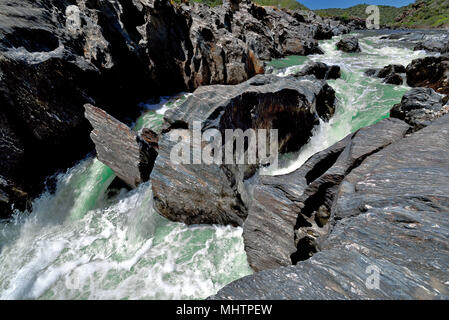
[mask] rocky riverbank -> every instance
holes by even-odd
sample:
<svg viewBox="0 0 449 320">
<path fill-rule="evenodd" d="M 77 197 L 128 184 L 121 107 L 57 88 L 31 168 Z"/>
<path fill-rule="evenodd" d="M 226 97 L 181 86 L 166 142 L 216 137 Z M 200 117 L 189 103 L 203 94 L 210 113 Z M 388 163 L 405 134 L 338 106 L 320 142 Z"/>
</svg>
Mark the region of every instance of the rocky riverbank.
<svg viewBox="0 0 449 320">
<path fill-rule="evenodd" d="M 170 155 L 173 145 L 169 138 L 171 131 L 181 129 L 188 137 L 193 129 L 193 121 L 201 121 L 200 132 L 212 128 L 222 132 L 226 128 L 296 128 L 282 133 L 279 138 L 280 153 L 298 150 L 307 143 L 318 118 L 327 119 L 334 114 L 335 92 L 322 79 L 339 78 L 340 68 L 312 62 L 291 76 L 259 75 L 241 84 L 233 86 L 208 86 L 199 88 L 180 106 L 166 113 L 164 130 L 160 136 L 159 153 L 151 177 L 155 207 L 163 215 L 171 220 L 192 224 L 200 223 L 241 225 L 248 262 L 256 274 L 236 281 L 223 289 L 212 299 L 298 299 L 397 298 L 408 299 L 449 297 L 446 280 L 448 264 L 449 248 L 446 238 L 449 228 L 446 222 L 449 160 L 446 154 L 449 150 L 447 132 L 449 107 L 446 97 L 429 88 L 415 88 L 406 93 L 400 102 L 391 108 L 391 117 L 357 131 L 325 150 L 314 155 L 302 166 L 290 174 L 275 176 L 258 175 L 258 167 L 196 164 L 170 164 Z M 366 285 L 367 270 L 378 270 L 382 281 L 380 289 L 374 290 Z M 405 71 L 402 65 L 390 65 L 373 72 L 380 78 Z M 413 70 L 414 60 L 406 69 Z"/>
<path fill-rule="evenodd" d="M 101 108 L 120 120 L 128 123 L 137 117 L 137 103 L 153 97 L 193 90 L 202 85 L 215 84 L 238 84 L 264 71 L 264 61 L 292 54 L 304 55 L 322 52 L 318 45 L 318 40 L 349 32 L 353 26 L 317 16 L 313 13 L 299 10 L 291 11 L 259 6 L 247 1 L 228 2 L 213 8 L 196 3 L 176 5 L 167 0 L 89 1 L 12 0 L 0 5 L 0 162 L 1 216 L 9 215 L 11 204 L 22 210 L 30 207 L 30 200 L 42 191 L 44 180 L 56 170 L 69 167 L 93 148 L 89 138 L 90 127 L 84 116 L 84 104 L 89 103 Z"/>
</svg>

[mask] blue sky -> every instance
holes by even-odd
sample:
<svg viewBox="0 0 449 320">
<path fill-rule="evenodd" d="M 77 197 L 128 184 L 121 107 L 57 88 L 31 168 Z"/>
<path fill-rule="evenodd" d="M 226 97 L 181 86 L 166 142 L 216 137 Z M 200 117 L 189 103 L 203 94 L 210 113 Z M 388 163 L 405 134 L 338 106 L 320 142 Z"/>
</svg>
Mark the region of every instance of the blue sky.
<svg viewBox="0 0 449 320">
<path fill-rule="evenodd" d="M 400 7 L 411 3 L 416 1 L 412 0 L 355 0 L 300 0 L 298 1 L 306 6 L 310 9 L 336 8 L 346 8 L 355 5 L 363 3 L 373 4 L 380 5 L 390 5 Z"/>
</svg>

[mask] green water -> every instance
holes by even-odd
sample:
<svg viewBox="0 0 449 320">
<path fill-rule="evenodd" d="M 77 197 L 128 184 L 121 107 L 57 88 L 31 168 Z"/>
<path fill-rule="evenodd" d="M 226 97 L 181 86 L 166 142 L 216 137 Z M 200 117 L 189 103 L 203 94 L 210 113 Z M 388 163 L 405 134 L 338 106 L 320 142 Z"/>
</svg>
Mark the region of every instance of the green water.
<svg viewBox="0 0 449 320">
<path fill-rule="evenodd" d="M 294 55 L 290 56 L 280 59 L 273 60 L 269 62 L 268 61 L 268 65 L 278 69 L 285 68 L 297 65 L 301 65 L 310 59 L 306 56 L 302 56 Z"/>
<path fill-rule="evenodd" d="M 110 199 L 105 196 L 105 191 L 115 176 L 110 169 L 95 159 L 89 158 L 59 176 L 55 194 L 45 193 L 33 203 L 33 212 L 17 213 L 13 221 L 0 224 L 0 299 L 201 299 L 213 294 L 229 282 L 252 273 L 247 261 L 242 238 L 242 229 L 222 226 L 188 226 L 163 219 L 153 208 L 151 185 L 147 183 L 132 191 L 122 190 Z M 340 65 L 343 71 L 342 78 L 329 83 L 337 91 L 338 103 L 335 115 L 330 121 L 317 127 L 311 140 L 299 153 L 288 155 L 290 161 L 276 173 L 289 172 L 300 166 L 312 154 L 329 146 L 351 132 L 386 117 L 392 105 L 400 100 L 407 87 L 382 84 L 379 80 L 365 77 L 362 72 L 367 68 L 384 66 L 390 63 L 406 64 L 424 54 L 383 42 L 377 37 L 361 39 L 362 54 L 345 54 L 334 49 L 338 38 L 321 43 L 326 54 L 306 57 L 294 56 L 271 62 L 277 74 L 285 76 L 293 72 L 309 61 L 322 61 L 326 63 Z M 172 98 L 166 97 L 157 102 L 141 104 L 145 111 L 135 124 L 134 131 L 147 127 L 160 132 L 164 111 L 181 103 L 186 96 L 180 95 Z"/>
</svg>

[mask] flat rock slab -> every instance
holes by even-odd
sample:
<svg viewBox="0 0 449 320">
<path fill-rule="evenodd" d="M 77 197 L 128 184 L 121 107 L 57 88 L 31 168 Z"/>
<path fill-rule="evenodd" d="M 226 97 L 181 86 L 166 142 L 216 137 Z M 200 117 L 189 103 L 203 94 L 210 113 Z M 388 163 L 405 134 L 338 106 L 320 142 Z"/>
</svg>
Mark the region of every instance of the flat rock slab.
<svg viewBox="0 0 449 320">
<path fill-rule="evenodd" d="M 309 259 L 292 266 L 263 271 L 236 281 L 222 289 L 213 299 L 449 299 L 449 218 L 449 115 L 445 115 L 429 126 L 402 139 L 369 156 L 346 176 L 340 186 L 332 210 L 332 227 L 328 236 L 321 244 L 321 250 Z M 369 277 L 374 274 L 373 270 L 379 271 L 379 284 L 378 289 Z"/>
</svg>

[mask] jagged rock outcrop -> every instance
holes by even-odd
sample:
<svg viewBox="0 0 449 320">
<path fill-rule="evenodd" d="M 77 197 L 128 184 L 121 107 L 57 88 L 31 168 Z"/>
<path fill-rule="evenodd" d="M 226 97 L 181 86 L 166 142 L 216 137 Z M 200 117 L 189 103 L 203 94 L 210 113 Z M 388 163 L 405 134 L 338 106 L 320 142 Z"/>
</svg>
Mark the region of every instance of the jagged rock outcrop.
<svg viewBox="0 0 449 320">
<path fill-rule="evenodd" d="M 337 46 L 337 49 L 348 53 L 356 53 L 361 52 L 358 39 L 355 37 L 347 37 L 349 38 L 344 38 L 339 41 L 336 46 Z"/>
<path fill-rule="evenodd" d="M 446 105 L 447 101 L 447 97 L 436 93 L 432 88 L 416 88 L 405 93 L 401 101 L 401 103 L 394 105 L 390 112 L 390 116 L 396 118 L 403 120 L 413 127 L 414 132 L 429 125 L 433 121 L 449 112 L 449 105 Z"/>
<path fill-rule="evenodd" d="M 380 69 L 369 69 L 365 71 L 365 75 L 373 77 L 382 78 L 384 83 L 399 85 L 402 85 L 404 81 L 402 76 L 401 75 L 401 74 L 405 74 L 406 70 L 406 68 L 402 65 L 396 65 L 392 64 Z"/>
<path fill-rule="evenodd" d="M 412 87 L 426 87 L 434 89 L 437 92 L 443 94 L 449 94 L 449 55 L 443 55 L 441 56 L 431 56 L 420 59 L 413 60 L 406 68 L 407 84 Z"/>
<path fill-rule="evenodd" d="M 199 88 L 180 106 L 167 112 L 165 116 L 166 128 L 159 141 L 159 153 L 151 177 L 155 206 L 162 215 L 172 220 L 179 221 L 189 224 L 207 223 L 241 225 L 246 218 L 248 197 L 244 182 L 253 175 L 259 164 L 227 164 L 217 165 L 173 163 L 169 155 L 177 143 L 170 140 L 170 136 L 175 129 L 181 135 L 190 139 L 193 121 L 201 121 L 200 130 L 215 129 L 225 138 L 225 130 L 248 129 L 278 129 L 279 153 L 297 150 L 308 141 L 314 126 L 319 123 L 319 118 L 326 119 L 334 113 L 335 93 L 325 82 L 312 77 L 299 78 L 268 75 L 259 75 L 239 85 L 233 86 L 208 86 Z M 193 152 L 187 158 L 193 163 Z M 218 146 L 223 147 L 223 139 Z M 185 142 L 190 149 L 190 142 Z"/>
<path fill-rule="evenodd" d="M 403 122 L 395 119 L 386 119 L 375 125 L 362 129 L 329 148 L 312 156 L 301 168 L 287 175 L 275 176 L 261 176 L 254 182 L 253 199 L 248 211 L 248 216 L 245 222 L 243 236 L 250 266 L 256 271 L 290 265 L 309 258 L 314 253 L 318 251 L 319 240 L 329 232 L 328 222 L 331 217 L 331 210 L 338 189 L 343 179 L 369 155 L 398 140 L 404 136 L 409 126 Z"/>
<path fill-rule="evenodd" d="M 447 276 L 449 268 L 449 245 L 447 238 L 449 231 L 448 209 L 449 203 L 449 115 L 444 115 L 427 127 L 385 146 L 379 151 L 377 143 L 373 144 L 373 150 L 358 160 L 341 182 L 334 196 L 330 210 L 329 232 L 319 243 L 319 251 L 310 258 L 292 266 L 263 271 L 238 280 L 223 288 L 212 299 L 443 299 L 449 299 Z M 369 133 L 372 128 L 380 128 L 383 122 L 363 130 L 374 139 L 361 141 L 375 141 L 382 137 L 387 141 L 392 141 L 391 130 Z M 341 154 L 366 152 L 364 144 L 350 143 Z M 331 161 L 318 172 L 325 170 L 329 173 L 339 168 L 338 159 L 334 166 Z M 408 127 L 395 121 L 404 129 Z M 372 281 L 377 275 L 379 282 Z M 282 190 L 282 184 L 276 189 Z"/>
<path fill-rule="evenodd" d="M 313 62 L 308 64 L 303 68 L 299 71 L 292 75 L 296 77 L 300 77 L 310 75 L 314 75 L 317 79 L 328 80 L 333 79 L 337 79 L 341 77 L 341 70 L 339 66 L 335 65 L 329 66 L 324 63 L 320 62 Z"/>
<path fill-rule="evenodd" d="M 210 84 L 237 84 L 263 71 L 261 60 L 280 57 L 286 54 L 307 54 L 320 52 L 316 39 L 348 32 L 349 28 L 340 23 L 299 11 L 292 12 L 261 7 L 242 0 L 237 11 L 225 5 L 212 8 L 199 4 L 174 4 L 167 0 L 75 0 L 10 0 L 0 5 L 0 120 L 2 127 L 0 150 L 8 150 L 0 156 L 0 174 L 33 196 L 41 192 L 45 177 L 59 169 L 71 166 L 93 148 L 89 138 L 89 126 L 84 117 L 84 104 L 90 103 L 100 107 L 118 119 L 126 122 L 137 115 L 136 104 L 150 97 L 193 90 L 199 86 Z"/>
<path fill-rule="evenodd" d="M 122 181 L 132 188 L 136 188 L 139 184 L 148 180 L 156 158 L 157 156 L 156 135 L 148 129 L 144 131 L 143 137 L 139 136 L 126 125 L 111 116 L 101 109 L 86 103 L 85 108 L 85 115 L 93 127 L 91 134 L 91 138 L 95 144 L 98 159 L 111 168 Z"/>
</svg>

